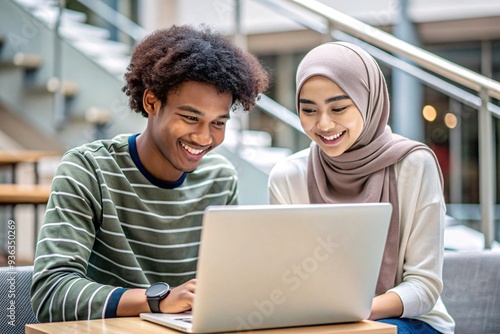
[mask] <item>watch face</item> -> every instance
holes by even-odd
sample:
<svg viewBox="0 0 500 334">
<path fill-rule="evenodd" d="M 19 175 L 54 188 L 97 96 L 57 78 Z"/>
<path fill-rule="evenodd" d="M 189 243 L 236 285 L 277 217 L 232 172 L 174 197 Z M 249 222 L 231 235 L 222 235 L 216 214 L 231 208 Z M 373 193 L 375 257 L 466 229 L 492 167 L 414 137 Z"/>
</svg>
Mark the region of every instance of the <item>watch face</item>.
<svg viewBox="0 0 500 334">
<path fill-rule="evenodd" d="M 147 290 L 147 296 L 150 297 L 158 297 L 168 292 L 169 288 L 170 288 L 168 284 L 161 282 L 160 283 L 156 283 L 150 286 Z"/>
</svg>

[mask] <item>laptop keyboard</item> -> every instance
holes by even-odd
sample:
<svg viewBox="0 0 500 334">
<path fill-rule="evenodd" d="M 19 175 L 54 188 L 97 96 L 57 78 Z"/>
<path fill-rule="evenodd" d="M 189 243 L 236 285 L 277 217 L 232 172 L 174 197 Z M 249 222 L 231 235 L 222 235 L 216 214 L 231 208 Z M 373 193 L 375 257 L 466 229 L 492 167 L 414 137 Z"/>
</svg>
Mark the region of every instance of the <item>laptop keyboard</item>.
<svg viewBox="0 0 500 334">
<path fill-rule="evenodd" d="M 188 323 L 192 323 L 192 318 L 176 318 L 175 320 L 184 322 Z"/>
</svg>

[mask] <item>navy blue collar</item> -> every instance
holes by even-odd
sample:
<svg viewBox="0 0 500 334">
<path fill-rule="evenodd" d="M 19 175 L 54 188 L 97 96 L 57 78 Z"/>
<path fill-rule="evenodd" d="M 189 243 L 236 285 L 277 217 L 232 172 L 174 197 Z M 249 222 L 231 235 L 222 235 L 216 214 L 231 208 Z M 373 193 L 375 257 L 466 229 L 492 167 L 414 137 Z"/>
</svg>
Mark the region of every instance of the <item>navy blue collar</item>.
<svg viewBox="0 0 500 334">
<path fill-rule="evenodd" d="M 153 184 L 161 188 L 169 189 L 173 189 L 179 187 L 183 182 L 187 176 L 187 172 L 184 172 L 180 178 L 177 181 L 171 182 L 158 179 L 151 174 L 144 166 L 140 160 L 139 155 L 137 149 L 136 138 L 139 134 L 138 132 L 137 134 L 131 135 L 128 139 L 129 148 L 129 152 L 134 163 L 141 173 Z"/>
</svg>

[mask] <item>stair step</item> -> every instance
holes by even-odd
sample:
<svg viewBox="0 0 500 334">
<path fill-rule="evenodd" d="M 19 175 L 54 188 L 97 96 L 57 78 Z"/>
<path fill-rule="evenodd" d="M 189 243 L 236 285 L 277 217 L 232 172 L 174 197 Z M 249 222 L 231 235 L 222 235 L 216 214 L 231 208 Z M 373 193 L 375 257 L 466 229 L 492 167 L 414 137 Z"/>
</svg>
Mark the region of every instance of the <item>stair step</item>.
<svg viewBox="0 0 500 334">
<path fill-rule="evenodd" d="M 16 67 L 23 68 L 29 70 L 33 70 L 37 69 L 41 66 L 42 62 L 42 57 L 36 54 L 31 54 L 19 52 L 14 55 L 11 59 L 1 61 L 0 64 L 1 67 Z"/>
<path fill-rule="evenodd" d="M 74 22 L 67 22 L 60 26 L 60 35 L 67 39 L 72 40 L 105 40 L 110 38 L 110 32 L 106 29 L 86 24 Z"/>
<path fill-rule="evenodd" d="M 85 111 L 85 121 L 92 124 L 104 124 L 109 123 L 112 117 L 112 113 L 109 109 L 96 107 L 92 107 Z"/>
<path fill-rule="evenodd" d="M 252 146 L 259 147 L 268 147 L 272 146 L 272 139 L 271 134 L 265 131 L 247 130 L 230 129 L 226 130 L 224 145 L 235 148 L 241 144 L 248 147 Z"/>
<path fill-rule="evenodd" d="M 34 10 L 35 9 L 40 7 L 57 6 L 57 0 L 15 0 L 15 2 L 28 9 Z"/>
<path fill-rule="evenodd" d="M 39 0 L 14 0 L 19 4 L 29 11 L 36 17 L 51 27 L 54 27 L 56 21 L 59 14 L 59 9 L 58 5 L 57 0 L 48 0 L 43 1 Z M 61 17 L 62 22 L 70 21 L 77 22 L 86 22 L 87 16 L 85 13 L 64 8 L 63 9 Z"/>
<path fill-rule="evenodd" d="M 56 93 L 60 86 L 60 79 L 53 77 L 46 81 L 46 83 L 42 85 L 36 85 L 27 87 L 31 92 L 52 93 Z M 79 86 L 75 82 L 67 81 L 63 81 L 62 86 L 62 92 L 64 96 L 69 98 L 73 97 L 77 94 L 79 90 Z"/>
<path fill-rule="evenodd" d="M 107 56 L 105 57 L 96 57 L 95 60 L 96 62 L 111 73 L 120 75 L 120 78 L 125 73 L 128 65 L 129 65 L 130 59 L 129 57 L 121 56 Z"/>
<path fill-rule="evenodd" d="M 274 147 L 258 147 L 254 146 L 252 147 L 244 147 L 239 149 L 239 155 L 259 168 L 267 173 L 269 173 L 275 164 L 280 161 L 284 159 L 293 153 L 290 149 L 286 148 Z"/>
<path fill-rule="evenodd" d="M 78 40 L 71 42 L 75 47 L 84 53 L 92 57 L 98 56 L 121 55 L 128 55 L 131 50 L 130 46 L 124 43 L 108 40 L 91 41 L 87 40 Z"/>
<path fill-rule="evenodd" d="M 36 8 L 32 11 L 33 15 L 51 27 L 54 27 L 56 22 L 59 15 L 59 7 L 54 7 L 44 6 Z M 87 19 L 87 15 L 84 13 L 67 9 L 63 9 L 61 16 L 61 24 L 67 24 L 73 22 L 84 23 Z"/>
</svg>

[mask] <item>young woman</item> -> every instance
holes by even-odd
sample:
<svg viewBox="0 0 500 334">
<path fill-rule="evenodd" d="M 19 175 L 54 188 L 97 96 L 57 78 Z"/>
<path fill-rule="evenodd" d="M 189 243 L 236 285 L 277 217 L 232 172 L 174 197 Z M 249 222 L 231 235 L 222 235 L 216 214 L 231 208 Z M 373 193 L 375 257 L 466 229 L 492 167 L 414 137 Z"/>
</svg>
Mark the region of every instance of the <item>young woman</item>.
<svg viewBox="0 0 500 334">
<path fill-rule="evenodd" d="M 398 333 L 454 333 L 454 323 L 439 296 L 442 290 L 443 232 L 445 213 L 445 206 L 442 188 L 442 175 L 435 156 L 427 146 L 392 133 L 387 124 L 389 115 L 389 98 L 384 77 L 374 59 L 359 47 L 346 43 L 326 43 L 311 50 L 301 62 L 297 71 L 296 105 L 302 126 L 312 141 L 311 147 L 293 155 L 273 168 L 268 182 L 271 204 L 339 203 L 366 202 L 391 202 L 393 210 L 384 256 L 370 318 L 398 325 Z"/>
</svg>

